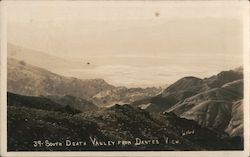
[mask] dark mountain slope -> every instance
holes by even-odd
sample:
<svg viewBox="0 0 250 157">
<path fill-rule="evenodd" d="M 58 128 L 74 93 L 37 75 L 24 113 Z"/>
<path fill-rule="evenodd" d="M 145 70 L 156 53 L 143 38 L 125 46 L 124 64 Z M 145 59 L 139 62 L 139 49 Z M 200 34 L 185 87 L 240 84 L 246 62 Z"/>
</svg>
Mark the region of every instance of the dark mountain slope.
<svg viewBox="0 0 250 157">
<path fill-rule="evenodd" d="M 136 139 L 134 138 L 148 139 L 149 137 L 153 139 L 158 139 L 162 142 L 159 143 L 165 143 L 164 138 L 177 139 L 180 143 L 176 145 L 167 145 L 167 149 L 171 146 L 173 150 L 180 150 L 211 149 L 218 149 L 223 142 L 226 147 L 230 145 L 230 144 L 224 141 L 228 135 L 224 133 L 215 132 L 211 130 L 204 128 L 200 126 L 194 121 L 181 118 L 172 113 L 158 114 L 153 114 L 139 108 L 135 108 L 129 105 L 116 105 L 109 108 L 100 110 L 96 112 L 92 112 L 88 114 L 79 114 L 86 119 L 90 119 L 98 124 L 101 129 L 103 134 L 107 136 L 114 136 L 114 135 L 120 139 Z M 188 135 L 187 131 L 194 131 L 194 134 L 190 134 Z M 221 140 L 222 143 L 218 142 Z"/>
<path fill-rule="evenodd" d="M 187 94 L 187 96 L 192 95 L 192 93 L 197 93 L 205 89 L 205 87 L 203 83 L 203 80 L 195 77 L 185 77 L 177 81 L 173 84 L 171 85 L 163 91 L 162 96 L 163 97 L 168 97 L 166 96 L 171 95 L 178 92 L 185 93 L 190 93 L 189 95 Z M 177 96 L 178 100 L 180 100 L 186 97 L 178 97 Z"/>
<path fill-rule="evenodd" d="M 82 112 L 84 112 L 97 109 L 98 107 L 94 104 L 93 103 L 88 101 L 81 98 L 74 97 L 69 95 L 66 95 L 61 97 L 59 96 L 46 96 L 50 99 L 64 106 L 69 106 Z"/>
<path fill-rule="evenodd" d="M 76 113 L 80 113 L 80 110 L 75 109 L 68 105 L 62 105 L 55 102 L 47 98 L 43 97 L 25 96 L 15 94 L 8 92 L 7 95 L 7 104 L 8 106 L 25 107 L 31 108 L 40 109 L 51 111 L 58 111 L 62 112 L 75 114 Z"/>
<path fill-rule="evenodd" d="M 98 128 L 95 123 L 86 120 L 78 117 L 77 118 L 70 114 L 45 110 L 34 109 L 30 108 L 13 106 L 8 106 L 8 128 L 8 151 L 25 151 L 38 150 L 42 151 L 55 150 L 62 150 L 66 151 L 71 150 L 78 150 L 80 147 L 65 147 L 67 146 L 59 147 L 61 146 L 47 147 L 45 145 L 45 140 L 47 140 L 54 143 L 59 142 L 64 142 L 68 139 L 75 141 L 80 141 L 89 138 L 89 136 L 95 136 L 101 139 L 105 138 L 98 130 Z M 38 140 L 44 143 L 41 147 L 34 147 L 34 141 Z M 86 147 L 85 149 L 90 149 L 90 147 Z"/>
<path fill-rule="evenodd" d="M 116 105 L 110 108 L 89 112 L 74 115 L 51 111 L 27 108 L 26 107 L 10 106 L 8 108 L 8 150 L 93 150 L 176 150 L 224 150 L 231 149 L 235 150 L 242 149 L 242 141 L 238 138 L 230 138 L 224 133 L 215 132 L 200 126 L 195 121 L 180 118 L 171 113 L 161 114 L 151 114 L 144 110 L 127 105 Z M 38 147 L 33 147 L 33 139 L 44 141 L 46 139 L 54 142 L 56 141 L 64 143 L 66 139 L 73 141 L 86 141 L 86 146 L 67 147 L 64 145 L 60 147 L 48 147 L 44 146 Z M 131 141 L 131 145 L 126 145 L 124 146 L 116 144 L 113 146 L 94 146 L 91 144 L 90 137 L 94 137 L 100 141 L 116 141 L 117 144 L 119 140 Z M 142 144 L 140 140 L 150 140 L 151 142 L 147 144 Z"/>
<path fill-rule="evenodd" d="M 205 88 L 206 88 L 203 83 L 201 79 L 193 77 L 186 77 L 177 81 L 166 89 L 159 95 L 151 98 L 136 101 L 133 103 L 132 104 L 139 107 L 146 106 L 145 109 L 152 112 L 162 112 L 167 109 L 171 107 L 177 103 L 178 102 L 184 99 L 194 95 Z"/>
</svg>

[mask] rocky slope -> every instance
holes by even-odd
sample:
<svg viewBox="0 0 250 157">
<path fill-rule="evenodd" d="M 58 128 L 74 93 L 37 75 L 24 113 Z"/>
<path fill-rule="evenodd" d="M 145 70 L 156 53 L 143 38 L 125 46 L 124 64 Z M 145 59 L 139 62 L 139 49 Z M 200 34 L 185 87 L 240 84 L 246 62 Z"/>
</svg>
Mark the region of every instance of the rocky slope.
<svg viewBox="0 0 250 157">
<path fill-rule="evenodd" d="M 69 114 L 64 112 L 60 112 L 37 109 L 29 107 L 15 106 L 8 104 L 8 150 L 13 151 L 20 150 L 24 151 L 41 150 L 98 150 L 229 150 L 237 150 L 242 149 L 242 141 L 238 138 L 232 138 L 223 133 L 213 131 L 202 127 L 192 120 L 182 119 L 171 113 L 159 114 L 153 114 L 139 108 L 136 108 L 129 105 L 115 105 L 110 108 L 103 108 L 95 111 L 76 114 Z M 75 141 L 82 141 L 83 145 L 66 146 L 66 140 Z M 41 146 L 34 145 L 34 139 L 42 142 Z M 52 146 L 46 144 L 46 140 L 53 143 L 57 146 Z M 90 141 L 94 139 L 98 141 L 103 141 L 102 144 Z M 56 142 L 61 143 L 61 145 L 56 145 Z"/>
<path fill-rule="evenodd" d="M 242 119 L 243 111 L 239 110 L 237 106 L 236 109 L 234 103 L 243 98 L 242 92 L 243 94 L 243 84 L 242 80 L 237 80 L 222 86 L 222 88 L 214 88 L 196 95 L 186 99 L 185 100 L 174 105 L 174 106 L 167 110 L 167 112 L 173 112 L 180 116 L 197 121 L 202 126 L 215 128 L 220 130 L 224 130 L 228 128 L 230 121 L 233 121 L 235 113 L 238 117 L 240 114 Z M 232 128 L 228 130 L 232 130 Z M 229 134 L 233 135 L 232 133 Z M 240 124 L 243 125 L 243 123 Z"/>
<path fill-rule="evenodd" d="M 240 100 L 236 102 L 232 105 L 232 109 L 231 116 L 232 117 L 225 131 L 231 136 L 239 136 L 243 137 L 243 123 L 244 125 L 243 116 L 243 100 Z"/>
<path fill-rule="evenodd" d="M 225 131 L 234 136 L 242 136 L 243 129 L 242 128 L 243 123 L 242 118 L 243 112 L 240 107 L 235 107 L 235 103 L 243 99 L 243 79 L 242 68 L 238 68 L 237 70 L 231 70 L 222 72 L 209 78 L 201 79 L 193 77 L 186 77 L 179 80 L 170 86 L 166 89 L 159 95 L 155 97 L 144 99 L 136 101 L 131 104 L 137 106 L 152 112 L 158 113 L 165 112 L 172 112 L 181 117 L 193 120 L 199 123 L 201 126 L 213 128 L 221 131 Z M 235 113 L 237 116 L 236 121 L 234 117 Z M 237 123 L 234 126 L 233 123 Z"/>
<path fill-rule="evenodd" d="M 242 97 L 222 88 L 214 88 L 207 91 L 197 94 L 182 101 L 174 105 L 174 106 L 167 110 L 169 113 L 170 111 L 176 113 L 177 115 L 181 115 L 186 112 L 195 107 L 201 103 L 205 102 L 209 102 L 213 103 L 212 101 L 221 101 L 223 103 L 231 103 L 240 99 Z M 211 101 L 209 100 L 213 100 Z"/>
<path fill-rule="evenodd" d="M 46 95 L 59 95 L 61 96 L 66 95 L 70 95 L 81 98 L 86 99 L 90 98 L 100 92 L 105 90 L 109 90 L 114 88 L 114 86 L 110 85 L 102 79 L 97 79 L 83 80 L 75 78 L 61 76 L 51 72 L 35 66 L 30 65 L 22 61 L 17 60 L 12 58 L 8 58 L 8 85 L 7 87 L 9 92 L 12 92 L 17 94 L 33 96 Z"/>
</svg>

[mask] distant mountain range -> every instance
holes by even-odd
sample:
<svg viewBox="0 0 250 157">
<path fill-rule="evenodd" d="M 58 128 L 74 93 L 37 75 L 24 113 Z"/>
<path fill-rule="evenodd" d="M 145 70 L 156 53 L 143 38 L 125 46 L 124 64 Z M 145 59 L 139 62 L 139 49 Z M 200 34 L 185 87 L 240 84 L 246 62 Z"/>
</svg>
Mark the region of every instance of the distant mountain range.
<svg viewBox="0 0 250 157">
<path fill-rule="evenodd" d="M 93 96 L 91 100 L 96 104 L 102 106 L 112 106 L 116 104 L 122 104 L 131 103 L 137 100 L 144 99 L 142 98 L 147 98 L 155 96 L 161 93 L 162 91 L 162 90 L 159 86 L 159 88 L 154 87 L 142 88 L 130 88 L 122 87 L 118 87 L 110 90 L 103 91 Z"/>
<path fill-rule="evenodd" d="M 116 103 L 130 103 L 136 100 L 148 97 L 154 96 L 160 93 L 162 89 L 153 87 L 151 88 L 136 88 L 116 87 L 109 84 L 102 79 L 79 79 L 71 77 L 66 77 L 56 74 L 44 69 L 25 63 L 27 62 L 22 61 L 12 58 L 8 58 L 8 91 L 13 93 L 30 96 L 37 96 L 42 95 L 46 96 L 51 95 L 58 95 L 60 96 L 69 95 L 80 98 L 86 99 L 92 101 L 97 105 L 105 106 L 109 106 Z"/>
<path fill-rule="evenodd" d="M 36 66 L 33 66 L 23 61 L 8 57 L 8 150 L 20 150 L 24 151 L 33 150 L 243 150 L 243 75 L 242 68 L 238 68 L 234 70 L 224 71 L 211 77 L 202 79 L 190 76 L 182 78 L 163 90 L 160 88 L 136 88 L 116 87 L 109 84 L 101 79 L 93 79 L 85 80 L 62 76 Z M 52 141 L 81 140 L 87 141 L 87 145 L 83 147 L 34 147 L 32 141 L 35 139 L 47 139 Z M 91 144 L 90 136 L 103 142 L 111 140 L 116 141 L 123 140 L 132 141 L 132 144 L 127 146 L 116 145 L 112 147 L 100 146 L 96 147 Z M 152 139 L 159 144 L 136 145 L 136 139 Z M 173 144 L 169 144 L 170 139 L 177 143 Z"/>
</svg>

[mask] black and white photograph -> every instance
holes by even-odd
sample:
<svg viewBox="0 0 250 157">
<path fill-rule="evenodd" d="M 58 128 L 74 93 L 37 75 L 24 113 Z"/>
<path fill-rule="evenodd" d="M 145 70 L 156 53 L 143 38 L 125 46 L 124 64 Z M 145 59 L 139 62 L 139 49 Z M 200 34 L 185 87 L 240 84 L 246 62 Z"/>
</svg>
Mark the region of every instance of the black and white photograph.
<svg viewBox="0 0 250 157">
<path fill-rule="evenodd" d="M 249 15 L 244 1 L 232 2 L 208 2 L 128 1 L 64 1 L 59 2 L 47 1 L 32 1 L 4 2 L 4 11 L 6 30 L 5 53 L 5 72 L 1 71 L 1 76 L 6 74 L 6 90 L 1 90 L 5 98 L 1 100 L 1 108 L 6 108 L 6 122 L 5 134 L 6 153 L 43 153 L 50 152 L 51 157 L 56 152 L 61 152 L 63 156 L 70 152 L 87 153 L 110 153 L 114 152 L 133 153 L 161 152 L 167 154 L 171 152 L 187 153 L 194 152 L 226 151 L 229 155 L 231 151 L 241 153 L 238 157 L 246 157 L 244 152 L 249 149 L 246 141 L 249 141 L 246 114 L 250 104 L 246 102 L 246 79 L 246 46 L 245 36 L 248 31 L 246 20 Z"/>
</svg>

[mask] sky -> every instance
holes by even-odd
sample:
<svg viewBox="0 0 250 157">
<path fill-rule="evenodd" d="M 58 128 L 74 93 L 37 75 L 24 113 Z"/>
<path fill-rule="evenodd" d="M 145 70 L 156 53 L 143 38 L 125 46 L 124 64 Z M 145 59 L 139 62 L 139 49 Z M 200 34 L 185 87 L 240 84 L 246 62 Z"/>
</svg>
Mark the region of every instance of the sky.
<svg viewBox="0 0 250 157">
<path fill-rule="evenodd" d="M 117 2 L 109 1 L 89 2 L 72 1 L 68 2 L 29 2 L 9 3 L 7 11 L 8 22 L 7 31 L 8 42 L 17 45 L 27 48 L 39 51 L 68 60 L 78 62 L 89 62 L 92 68 L 85 68 L 81 66 L 70 69 L 65 69 L 64 75 L 72 76 L 84 79 L 93 78 L 102 78 L 112 84 L 119 86 L 137 87 L 160 86 L 172 83 L 184 76 L 208 77 L 217 73 L 223 70 L 233 69 L 243 64 L 242 61 L 243 50 L 242 45 L 243 40 L 242 29 L 242 8 L 234 3 L 212 3 L 206 2 L 202 3 L 186 2 L 181 3 L 175 2 L 150 1 L 130 2 Z M 63 73 L 60 71 L 52 71 L 56 73 Z"/>
</svg>

